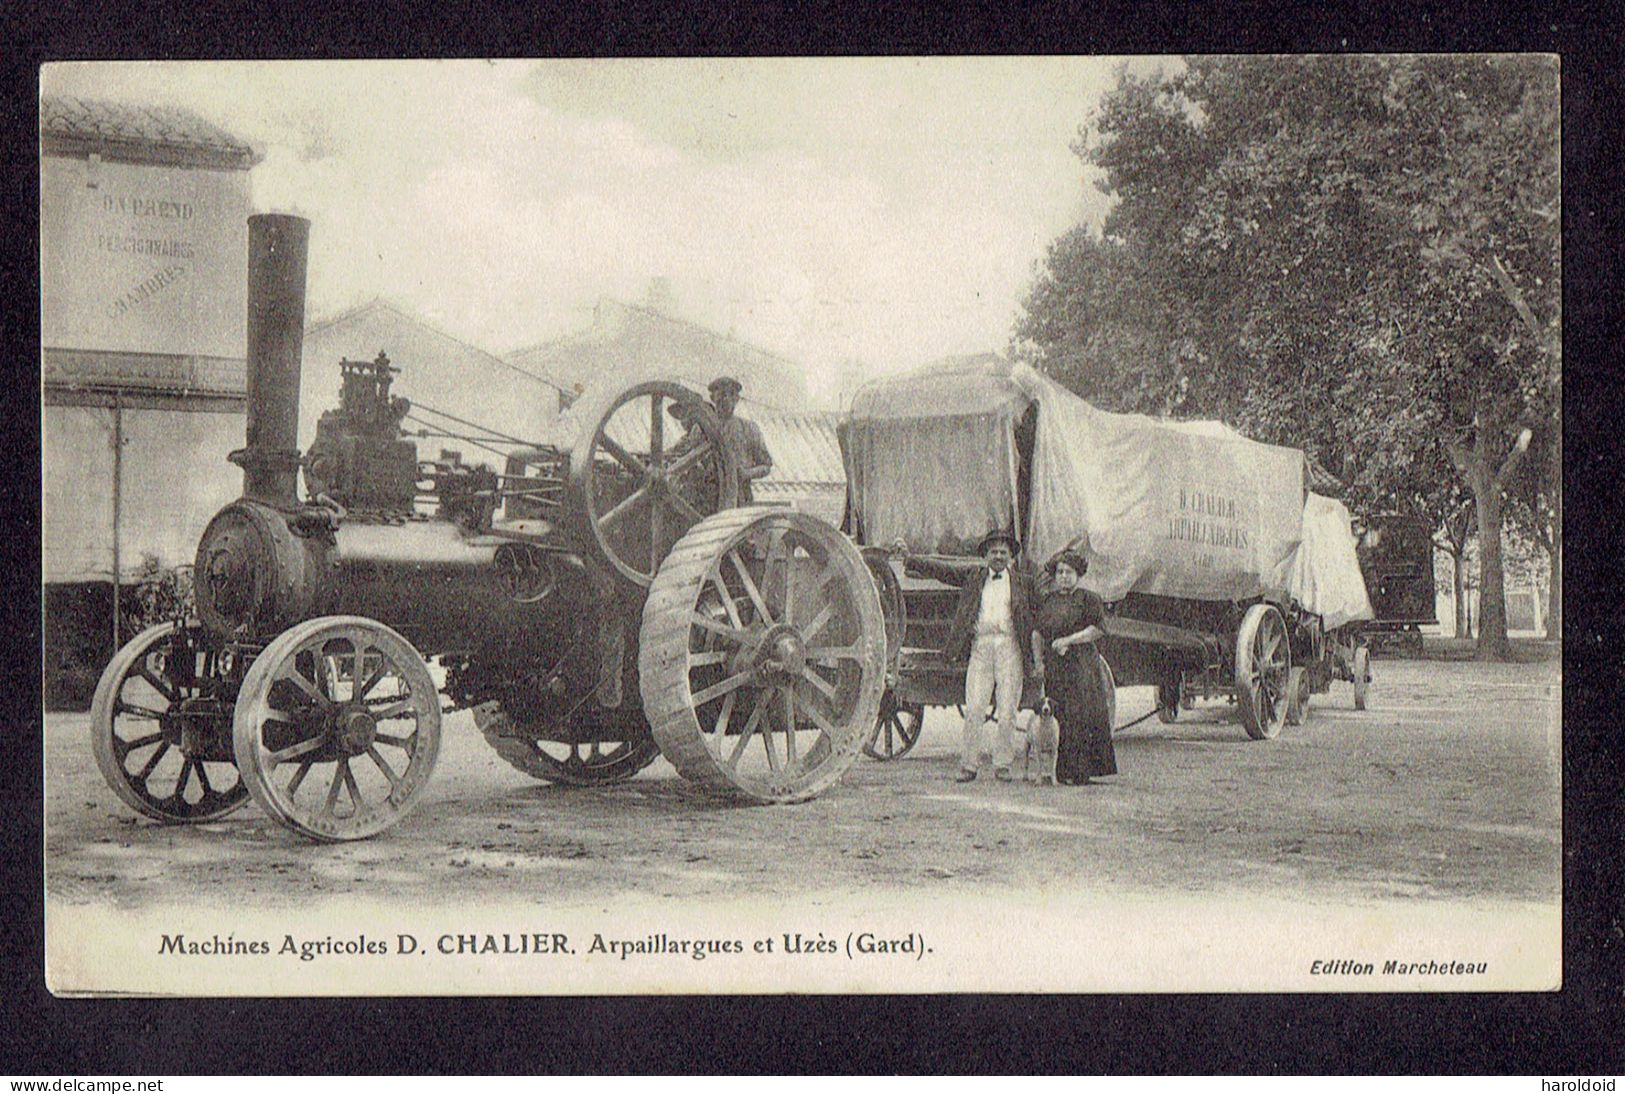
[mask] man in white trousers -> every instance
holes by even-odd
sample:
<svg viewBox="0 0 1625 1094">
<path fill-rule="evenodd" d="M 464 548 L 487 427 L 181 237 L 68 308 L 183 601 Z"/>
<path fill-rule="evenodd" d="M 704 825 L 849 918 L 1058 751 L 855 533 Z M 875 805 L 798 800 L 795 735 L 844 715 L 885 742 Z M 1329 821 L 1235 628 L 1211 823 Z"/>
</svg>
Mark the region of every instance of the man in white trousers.
<svg viewBox="0 0 1625 1094">
<path fill-rule="evenodd" d="M 1003 529 L 993 529 L 977 544 L 983 565 L 970 567 L 910 556 L 905 542 L 900 539 L 891 545 L 909 573 L 960 587 L 955 616 L 943 653 L 952 662 L 966 664 L 965 713 L 959 771 L 955 781 L 968 782 L 976 779 L 989 702 L 993 703 L 997 724 L 993 756 L 995 778 L 1010 781 L 1015 720 L 1025 675 L 1032 669 L 1033 591 L 1030 577 L 1012 568 L 1021 546 L 1013 534 Z"/>
</svg>

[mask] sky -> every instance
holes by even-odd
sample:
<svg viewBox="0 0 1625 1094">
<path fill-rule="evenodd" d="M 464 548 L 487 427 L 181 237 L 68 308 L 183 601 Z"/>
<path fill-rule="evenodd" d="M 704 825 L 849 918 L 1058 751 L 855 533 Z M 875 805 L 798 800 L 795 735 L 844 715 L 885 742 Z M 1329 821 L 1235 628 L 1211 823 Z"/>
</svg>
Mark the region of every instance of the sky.
<svg viewBox="0 0 1625 1094">
<path fill-rule="evenodd" d="M 187 107 L 253 144 L 265 157 L 251 175 L 256 210 L 298 213 L 313 219 L 307 313 L 315 319 L 382 295 L 480 347 L 500 354 L 586 327 L 599 295 L 642 301 L 654 276 L 669 278 L 675 313 L 802 362 L 816 397 L 842 363 L 873 376 L 957 354 L 1005 349 L 1023 297 L 1050 241 L 1077 222 L 1098 225 L 1109 204 L 1070 147 L 1122 61 L 1109 58 L 968 58 L 331 62 L 130 62 L 53 64 L 42 73 L 43 92 Z"/>
</svg>

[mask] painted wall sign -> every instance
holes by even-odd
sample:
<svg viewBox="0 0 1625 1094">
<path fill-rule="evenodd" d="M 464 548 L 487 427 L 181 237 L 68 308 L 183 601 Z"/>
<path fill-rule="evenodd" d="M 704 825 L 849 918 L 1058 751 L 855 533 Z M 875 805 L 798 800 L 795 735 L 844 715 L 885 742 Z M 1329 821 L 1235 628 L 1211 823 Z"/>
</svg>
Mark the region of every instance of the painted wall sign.
<svg viewBox="0 0 1625 1094">
<path fill-rule="evenodd" d="M 45 156 L 41 164 L 42 341 L 47 348 L 238 358 L 244 357 L 246 298 L 246 219 L 251 211 L 248 172 L 91 161 L 74 157 Z"/>
</svg>

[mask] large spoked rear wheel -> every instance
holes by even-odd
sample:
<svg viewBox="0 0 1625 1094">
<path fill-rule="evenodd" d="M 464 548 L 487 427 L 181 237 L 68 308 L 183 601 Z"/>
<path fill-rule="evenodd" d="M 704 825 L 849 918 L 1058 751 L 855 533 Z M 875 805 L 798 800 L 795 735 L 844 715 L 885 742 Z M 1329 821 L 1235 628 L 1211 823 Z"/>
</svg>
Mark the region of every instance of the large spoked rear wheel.
<svg viewBox="0 0 1625 1094">
<path fill-rule="evenodd" d="M 411 644 L 390 628 L 366 618 L 335 616 L 306 621 L 281 634 L 260 653 L 245 676 L 234 714 L 234 752 L 250 792 L 265 811 L 285 826 L 319 841 L 345 841 L 370 837 L 394 825 L 413 808 L 431 773 L 438 755 L 441 719 L 439 696 L 425 664 Z"/>
<path fill-rule="evenodd" d="M 142 632 L 120 650 L 104 671 L 93 698 L 90 721 L 94 756 L 102 775 L 119 799 L 144 816 L 171 823 L 196 823 L 222 817 L 243 805 L 249 798 L 231 751 L 230 705 L 220 692 L 227 679 L 221 658 L 197 624 L 164 623 Z"/>
<path fill-rule="evenodd" d="M 874 731 L 884 682 L 885 624 L 874 582 L 859 553 L 840 532 L 814 517 L 781 509 L 754 507 L 723 512 L 697 525 L 677 543 L 653 583 L 644 612 L 640 645 L 640 683 L 646 716 L 663 754 L 687 778 L 709 789 L 757 802 L 795 802 L 815 797 L 840 779 Z"/>
<path fill-rule="evenodd" d="M 1254 739 L 1276 738 L 1285 722 L 1288 703 L 1288 687 L 1291 665 L 1285 622 L 1280 612 L 1270 604 L 1253 604 L 1246 612 L 1237 636 L 1236 659 L 1236 694 L 1244 729 Z"/>
<path fill-rule="evenodd" d="M 501 701 L 492 701 L 473 707 L 475 722 L 485 740 L 506 763 L 536 779 L 571 786 L 602 786 L 627 780 L 647 766 L 660 754 L 640 711 L 595 712 L 594 722 L 578 716 L 567 727 L 543 724 L 537 719 L 511 713 Z"/>
</svg>

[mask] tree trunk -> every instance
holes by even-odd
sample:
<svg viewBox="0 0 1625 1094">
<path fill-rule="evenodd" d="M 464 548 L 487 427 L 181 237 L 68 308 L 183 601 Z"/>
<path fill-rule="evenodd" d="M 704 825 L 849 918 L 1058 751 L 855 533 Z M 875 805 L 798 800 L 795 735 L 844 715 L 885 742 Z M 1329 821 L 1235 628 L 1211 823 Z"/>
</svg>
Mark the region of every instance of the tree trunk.
<svg viewBox="0 0 1625 1094">
<path fill-rule="evenodd" d="M 1454 549 L 1451 555 L 1453 566 L 1453 584 L 1454 620 L 1453 635 L 1458 638 L 1468 637 L 1467 608 L 1467 589 L 1465 567 L 1465 547 Z"/>
<path fill-rule="evenodd" d="M 1479 636 L 1476 656 L 1480 660 L 1504 661 L 1510 658 L 1507 629 L 1502 541 L 1503 499 L 1497 478 L 1482 462 L 1471 477 L 1478 518 L 1480 578 Z"/>
</svg>

